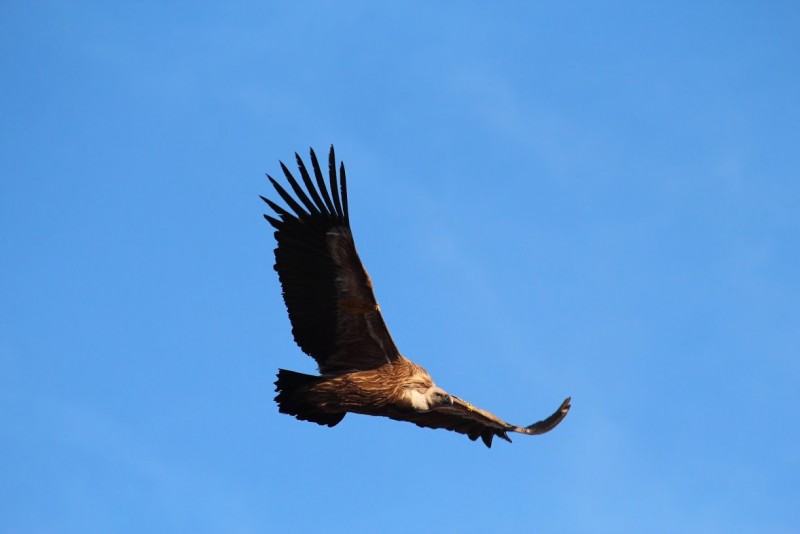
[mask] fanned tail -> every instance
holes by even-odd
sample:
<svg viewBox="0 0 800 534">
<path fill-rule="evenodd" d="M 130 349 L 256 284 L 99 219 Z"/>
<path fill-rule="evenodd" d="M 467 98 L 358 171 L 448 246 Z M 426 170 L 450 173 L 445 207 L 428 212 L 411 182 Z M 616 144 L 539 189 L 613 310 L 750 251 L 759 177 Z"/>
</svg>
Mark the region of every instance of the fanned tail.
<svg viewBox="0 0 800 534">
<path fill-rule="evenodd" d="M 282 369 L 279 370 L 275 384 L 278 394 L 275 399 L 279 406 L 279 412 L 291 415 L 298 419 L 332 427 L 339 423 L 344 417 L 346 413 L 328 413 L 321 411 L 319 407 L 310 396 L 309 388 L 321 380 L 321 377 L 313 376 Z"/>
</svg>

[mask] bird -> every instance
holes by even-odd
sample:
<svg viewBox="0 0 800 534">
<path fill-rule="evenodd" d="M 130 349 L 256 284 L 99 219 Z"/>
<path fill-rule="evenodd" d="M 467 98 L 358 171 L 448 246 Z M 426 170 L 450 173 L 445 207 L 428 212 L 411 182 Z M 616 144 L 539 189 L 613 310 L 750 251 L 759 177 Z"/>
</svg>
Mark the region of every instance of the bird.
<svg viewBox="0 0 800 534">
<path fill-rule="evenodd" d="M 552 415 L 529 426 L 516 426 L 438 387 L 427 371 L 401 354 L 386 325 L 373 289 L 373 284 L 358 255 L 350 224 L 345 166 L 341 161 L 337 172 L 335 150 L 331 144 L 328 159 L 327 185 L 314 149 L 310 149 L 311 173 L 296 151 L 295 157 L 302 185 L 283 162 L 278 162 L 291 192 L 268 174 L 268 179 L 285 206 L 261 195 L 273 213 L 263 215 L 273 228 L 276 242 L 274 269 L 278 275 L 295 342 L 301 350 L 315 360 L 320 374 L 315 376 L 279 368 L 275 385 L 279 412 L 293 416 L 297 419 L 331 427 L 341 422 L 347 413 L 381 416 L 427 428 L 447 430 L 463 434 L 474 442 L 479 438 L 489 448 L 495 436 L 511 443 L 508 433 L 535 435 L 547 433 L 563 420 L 571 406 L 571 397 L 566 398 Z"/>
</svg>

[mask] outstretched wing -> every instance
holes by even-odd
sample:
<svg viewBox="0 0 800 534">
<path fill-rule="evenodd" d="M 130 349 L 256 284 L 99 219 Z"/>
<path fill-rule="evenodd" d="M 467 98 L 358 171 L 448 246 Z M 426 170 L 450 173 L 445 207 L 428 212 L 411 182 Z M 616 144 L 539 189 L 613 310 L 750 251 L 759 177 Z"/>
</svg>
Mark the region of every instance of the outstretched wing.
<svg viewBox="0 0 800 534">
<path fill-rule="evenodd" d="M 267 176 L 288 209 L 266 198 L 261 197 L 275 213 L 275 217 L 264 214 L 265 219 L 276 229 L 275 267 L 281 283 L 295 341 L 302 350 L 315 359 L 322 374 L 374 368 L 398 359 L 399 353 L 384 322 L 372 289 L 371 281 L 358 256 L 350 229 L 344 164 L 340 165 L 338 183 L 334 149 L 331 145 L 328 169 L 330 190 L 326 186 L 315 152 L 311 150 L 310 155 L 315 182 L 311 177 L 300 156 L 295 154 L 304 189 L 281 161 L 282 169 L 293 195 L 270 176 Z"/>
<path fill-rule="evenodd" d="M 434 428 L 441 428 L 465 434 L 473 441 L 480 437 L 487 447 L 491 447 L 493 437 L 497 436 L 507 441 L 512 442 L 506 433 L 511 432 L 532 435 L 542 434 L 548 432 L 557 426 L 566 415 L 571 406 L 571 398 L 565 399 L 559 408 L 551 415 L 545 419 L 526 427 L 519 427 L 505 422 L 490 412 L 480 409 L 457 397 L 452 396 L 453 404 L 449 406 L 440 406 L 426 412 L 415 412 L 399 415 L 391 415 L 393 419 L 412 422 L 421 427 Z"/>
</svg>

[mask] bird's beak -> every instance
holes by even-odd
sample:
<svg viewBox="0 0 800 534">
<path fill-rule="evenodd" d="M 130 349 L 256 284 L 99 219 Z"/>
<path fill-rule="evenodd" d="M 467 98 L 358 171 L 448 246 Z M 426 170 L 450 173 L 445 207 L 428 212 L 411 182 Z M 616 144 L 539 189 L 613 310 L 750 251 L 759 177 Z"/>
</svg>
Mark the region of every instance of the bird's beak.
<svg viewBox="0 0 800 534">
<path fill-rule="evenodd" d="M 454 404 L 454 400 L 453 399 L 450 395 L 446 395 L 444 401 L 445 399 L 445 403 L 451 406 Z"/>
</svg>

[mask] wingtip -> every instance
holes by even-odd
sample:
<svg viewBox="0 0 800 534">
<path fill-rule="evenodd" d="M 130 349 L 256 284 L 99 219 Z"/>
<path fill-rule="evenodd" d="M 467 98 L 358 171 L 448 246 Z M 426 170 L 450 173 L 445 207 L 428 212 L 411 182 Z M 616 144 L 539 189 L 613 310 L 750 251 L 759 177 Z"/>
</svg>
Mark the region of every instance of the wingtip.
<svg viewBox="0 0 800 534">
<path fill-rule="evenodd" d="M 557 410 L 547 418 L 537 422 L 524 428 L 523 433 L 531 435 L 535 435 L 547 433 L 559 425 L 561 421 L 565 418 L 571 407 L 571 397 L 567 397 L 561 404 Z"/>
</svg>

